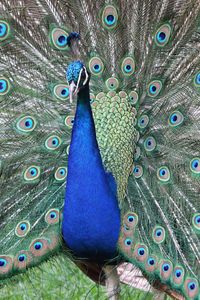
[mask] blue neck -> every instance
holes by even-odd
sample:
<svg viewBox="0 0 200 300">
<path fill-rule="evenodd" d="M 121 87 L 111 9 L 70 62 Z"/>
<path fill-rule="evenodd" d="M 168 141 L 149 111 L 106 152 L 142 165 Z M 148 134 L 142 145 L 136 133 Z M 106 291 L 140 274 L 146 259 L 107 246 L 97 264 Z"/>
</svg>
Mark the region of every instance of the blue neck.
<svg viewBox="0 0 200 300">
<path fill-rule="evenodd" d="M 62 230 L 65 242 L 75 255 L 81 258 L 93 259 L 101 262 L 112 258 L 115 256 L 120 227 L 120 213 L 117 198 L 116 185 L 113 176 L 105 172 L 97 142 L 94 122 L 90 105 L 89 86 L 86 86 L 78 95 L 78 100 L 76 114 L 72 133 L 72 137 L 68 162 L 68 171 L 64 210 Z"/>
</svg>

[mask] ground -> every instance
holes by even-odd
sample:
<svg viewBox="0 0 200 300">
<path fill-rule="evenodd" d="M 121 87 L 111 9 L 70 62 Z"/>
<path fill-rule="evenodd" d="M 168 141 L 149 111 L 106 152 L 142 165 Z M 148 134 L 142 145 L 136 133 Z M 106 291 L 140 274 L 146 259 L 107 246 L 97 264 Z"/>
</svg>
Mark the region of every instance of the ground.
<svg viewBox="0 0 200 300">
<path fill-rule="evenodd" d="M 26 274 L 21 274 L 12 278 L 12 280 L 7 281 L 7 285 L 0 288 L 0 299 L 17 300 L 55 300 L 59 299 L 72 300 L 107 300 L 104 292 L 104 288 L 97 285 L 84 275 L 70 260 L 66 260 L 65 256 L 59 256 L 58 258 L 54 258 L 50 261 L 42 263 L 40 267 L 29 269 Z M 122 285 L 121 297 L 120 300 L 132 300 L 139 299 L 152 300 L 152 294 L 141 293 L 139 290 L 134 290 L 126 285 Z"/>
</svg>

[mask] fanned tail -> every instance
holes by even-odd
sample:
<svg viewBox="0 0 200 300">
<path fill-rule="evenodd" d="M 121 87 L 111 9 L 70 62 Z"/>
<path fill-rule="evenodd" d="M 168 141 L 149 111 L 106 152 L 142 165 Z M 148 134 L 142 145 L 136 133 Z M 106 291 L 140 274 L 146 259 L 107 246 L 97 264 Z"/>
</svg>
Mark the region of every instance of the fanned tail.
<svg viewBox="0 0 200 300">
<path fill-rule="evenodd" d="M 0 51 L 1 55 L 0 74 L 1 129 L 0 133 L 1 185 L 1 221 L 0 274 L 3 279 L 24 270 L 29 266 L 36 265 L 56 251 L 60 251 L 62 210 L 64 199 L 65 182 L 67 174 L 67 156 L 69 152 L 70 138 L 74 117 L 74 104 L 69 104 L 69 88 L 65 75 L 67 64 L 73 60 L 83 60 L 92 76 L 91 81 L 91 104 L 93 109 L 99 146 L 106 169 L 112 172 L 119 182 L 118 193 L 121 201 L 125 193 L 134 150 L 134 131 L 133 127 L 134 113 L 124 91 L 118 94 L 115 90 L 131 84 L 130 76 L 125 77 L 122 71 L 125 64 L 125 59 L 131 62 L 131 68 L 134 69 L 134 59 L 127 54 L 126 27 L 120 27 L 118 22 L 120 2 L 116 5 L 105 5 L 104 1 L 95 2 L 91 1 L 76 1 L 72 3 L 67 1 L 11 1 L 3 0 L 0 5 Z M 82 37 L 77 43 L 70 43 L 70 37 L 76 33 Z M 119 129 L 115 132 L 116 125 L 120 120 Z M 113 77 L 119 73 L 119 78 Z M 115 17 L 110 19 L 110 14 Z"/>
<path fill-rule="evenodd" d="M 130 261 L 140 267 L 153 286 L 159 282 L 168 286 L 169 294 L 173 297 L 173 291 L 182 294 L 188 299 L 199 299 L 200 255 L 199 223 L 200 219 L 199 188 L 200 161 L 199 144 L 199 61 L 199 23 L 198 19 L 200 7 L 195 1 L 185 2 L 167 1 L 154 3 L 154 1 L 142 1 L 137 19 L 142 28 L 137 30 L 144 39 L 144 43 L 138 47 L 141 51 L 138 55 L 139 67 L 136 75 L 138 92 L 140 96 L 137 105 L 137 123 L 138 139 L 135 156 L 133 172 L 129 179 L 127 208 L 127 212 L 124 216 L 120 247 Z"/>
<path fill-rule="evenodd" d="M 2 277 L 9 276 L 38 263 L 60 247 L 59 239 L 61 235 L 61 212 L 63 207 L 67 160 L 74 115 L 74 105 L 69 103 L 69 88 L 64 74 L 68 63 L 75 59 L 84 61 L 91 75 L 91 101 L 98 142 L 105 168 L 113 174 L 117 182 L 122 215 L 122 230 L 119 242 L 120 253 L 128 260 L 139 267 L 150 283 L 165 286 L 173 296 L 174 291 L 189 299 L 199 299 L 200 255 L 199 225 L 200 219 L 199 190 L 200 158 L 199 149 L 199 93 L 200 89 L 199 56 L 199 15 L 200 5 L 198 1 L 180 1 L 176 0 L 154 1 L 86 1 L 12 1 L 2 0 L 0 6 L 0 81 L 1 123 L 0 140 L 1 177 L 0 272 Z M 80 33 L 81 39 L 78 45 L 69 45 L 70 32 Z M 128 194 L 124 201 L 129 176 Z"/>
</svg>

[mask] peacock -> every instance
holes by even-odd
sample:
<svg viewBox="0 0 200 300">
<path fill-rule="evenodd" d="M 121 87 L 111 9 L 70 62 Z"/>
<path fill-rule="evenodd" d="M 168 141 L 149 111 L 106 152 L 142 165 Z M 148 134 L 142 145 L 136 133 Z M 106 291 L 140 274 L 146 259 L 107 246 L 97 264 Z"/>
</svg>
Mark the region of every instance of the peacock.
<svg viewBox="0 0 200 300">
<path fill-rule="evenodd" d="M 200 2 L 195 0 L 73 0 L 1 0 L 0 7 L 0 202 L 0 280 L 2 285 L 12 277 L 26 271 L 30 267 L 38 266 L 41 262 L 63 253 L 78 265 L 80 269 L 95 281 L 106 285 L 109 299 L 118 299 L 120 292 L 118 268 L 122 263 L 128 263 L 141 272 L 141 278 L 148 281 L 151 287 L 176 299 L 187 299 L 200 300 L 200 95 Z"/>
</svg>

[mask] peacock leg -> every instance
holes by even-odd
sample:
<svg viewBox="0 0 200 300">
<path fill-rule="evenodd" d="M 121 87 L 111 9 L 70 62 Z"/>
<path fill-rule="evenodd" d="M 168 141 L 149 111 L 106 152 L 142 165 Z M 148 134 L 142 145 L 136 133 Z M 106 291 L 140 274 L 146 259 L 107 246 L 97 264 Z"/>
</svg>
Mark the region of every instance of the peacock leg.
<svg viewBox="0 0 200 300">
<path fill-rule="evenodd" d="M 118 300 L 120 295 L 120 284 L 119 277 L 117 272 L 117 268 L 113 267 L 115 266 L 108 265 L 104 267 L 103 266 L 104 273 L 105 271 L 106 281 L 106 287 L 108 298 L 111 300 Z"/>
</svg>

